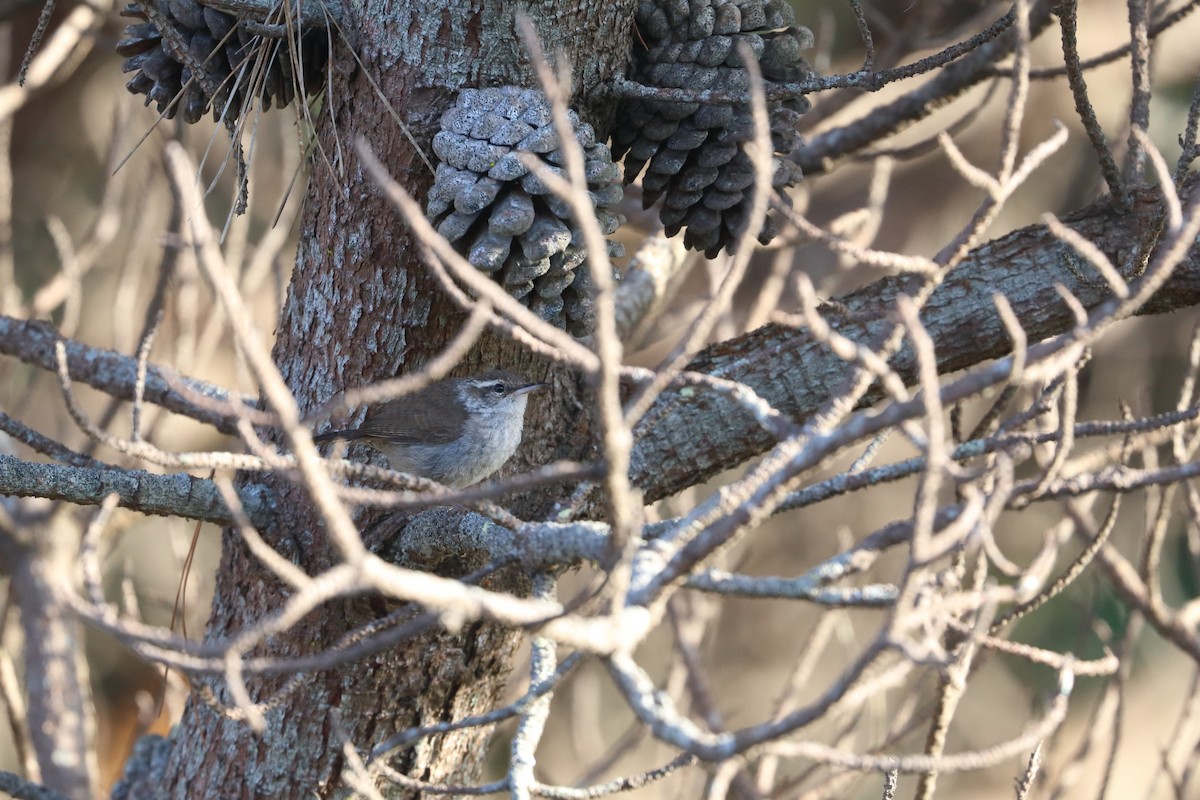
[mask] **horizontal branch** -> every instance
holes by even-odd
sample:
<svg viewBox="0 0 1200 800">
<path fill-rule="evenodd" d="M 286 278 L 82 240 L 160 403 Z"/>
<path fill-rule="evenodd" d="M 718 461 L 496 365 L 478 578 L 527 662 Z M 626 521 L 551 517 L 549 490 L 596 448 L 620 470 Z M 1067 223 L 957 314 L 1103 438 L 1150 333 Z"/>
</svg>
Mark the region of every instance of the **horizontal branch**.
<svg viewBox="0 0 1200 800">
<path fill-rule="evenodd" d="M 1043 225 L 1025 227 L 975 248 L 932 294 L 920 317 L 934 343 L 938 370 L 942 375 L 1009 354 L 1012 344 L 993 300 L 996 294 L 1005 295 L 1031 343 L 1071 330 L 1076 323 L 1073 312 L 1054 290 L 1061 283 L 1089 310 L 1113 297 L 1100 275 L 1086 278 L 1089 266 Z M 631 462 L 632 478 L 650 502 L 676 493 L 767 450 L 775 441 L 746 411 L 724 396 L 694 390 L 665 393 L 639 424 Z M 687 369 L 743 382 L 781 413 L 803 420 L 844 389 L 852 368 L 802 330 L 771 324 L 743 336 L 709 346 Z M 1160 193 L 1147 189 L 1137 194 L 1131 209 L 1124 211 L 1102 201 L 1062 220 L 1072 229 L 1094 243 L 1116 265 L 1139 267 L 1132 251 L 1161 226 L 1166 213 Z M 882 279 L 837 300 L 842 313 L 829 313 L 829 325 L 856 342 L 870 343 L 895 324 L 892 312 L 898 297 L 914 290 L 920 277 L 903 275 Z M 1165 285 L 1139 313 L 1162 313 L 1200 303 L 1200 248 L 1193 248 Z M 907 345 L 890 365 L 910 387 L 915 382 L 915 358 Z M 860 405 L 871 405 L 882 396 L 873 390 Z"/>
<path fill-rule="evenodd" d="M 439 563 L 449 555 L 472 551 L 486 553 L 486 560 L 494 562 L 515 562 L 531 569 L 544 569 L 587 561 L 603 564 L 609 556 L 608 526 L 600 522 L 582 521 L 571 523 L 527 523 L 518 531 L 508 530 L 481 514 L 444 507 L 427 510 L 409 521 L 398 541 L 398 549 L 387 555 L 387 560 L 397 563 Z"/>
<path fill-rule="evenodd" d="M 108 495 L 118 494 L 120 506 L 151 515 L 174 516 L 226 526 L 236 526 L 236 520 L 222 499 L 215 482 L 183 473 L 163 474 L 113 467 L 80 467 L 26 461 L 0 453 L 0 496 L 38 497 L 84 505 L 100 505 Z M 439 506 L 416 515 L 408 523 L 396 560 L 435 562 L 451 552 L 480 551 L 493 561 L 512 561 L 538 568 L 589 561 L 602 563 L 608 554 L 608 527 L 601 523 L 585 521 L 570 523 L 530 523 L 513 532 L 481 514 Z M 275 492 L 267 483 L 249 482 L 238 485 L 238 497 L 250 522 L 261 529 L 270 525 L 275 516 Z"/>
<path fill-rule="evenodd" d="M 61 340 L 65 342 L 69 369 L 72 378 L 119 399 L 133 401 L 137 374 L 137 360 L 115 351 L 91 346 L 63 338 L 53 326 L 43 322 L 20 320 L 0 314 L 0 354 L 8 355 L 52 373 L 56 372 L 55 343 Z M 223 433 L 236 435 L 236 418 L 222 414 L 198 405 L 171 386 L 171 382 L 184 385 L 198 396 L 209 398 L 217 404 L 229 404 L 236 401 L 236 396 L 224 388 L 191 378 L 180 376 L 167 368 L 150 364 L 147 371 L 144 400 L 200 422 L 212 425 Z"/>
<path fill-rule="evenodd" d="M 0 495 L 47 498 L 83 505 L 98 505 L 109 495 L 115 493 L 120 497 L 120 505 L 149 515 L 176 516 L 227 526 L 235 524 L 233 516 L 226 507 L 212 481 L 182 473 L 163 475 L 114 467 L 92 468 L 30 462 L 0 453 Z M 272 494 L 264 484 L 248 484 L 240 487 L 239 494 L 247 515 L 256 526 L 266 526 L 274 516 Z"/>
</svg>

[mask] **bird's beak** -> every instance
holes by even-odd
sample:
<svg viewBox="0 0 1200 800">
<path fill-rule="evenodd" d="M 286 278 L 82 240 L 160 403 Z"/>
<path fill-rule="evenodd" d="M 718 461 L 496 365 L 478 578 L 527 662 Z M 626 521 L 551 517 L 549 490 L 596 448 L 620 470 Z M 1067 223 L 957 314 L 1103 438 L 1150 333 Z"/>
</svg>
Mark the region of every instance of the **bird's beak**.
<svg viewBox="0 0 1200 800">
<path fill-rule="evenodd" d="M 531 393 L 548 386 L 546 383 L 533 383 L 515 390 L 511 396 L 520 396 Z"/>
</svg>

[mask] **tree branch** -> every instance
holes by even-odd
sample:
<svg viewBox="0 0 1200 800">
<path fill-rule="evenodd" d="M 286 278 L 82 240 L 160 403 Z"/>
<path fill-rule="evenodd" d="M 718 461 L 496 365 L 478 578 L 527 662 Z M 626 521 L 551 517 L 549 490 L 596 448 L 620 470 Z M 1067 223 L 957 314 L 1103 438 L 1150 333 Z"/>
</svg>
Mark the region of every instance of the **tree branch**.
<svg viewBox="0 0 1200 800">
<path fill-rule="evenodd" d="M 944 68 L 934 77 L 917 88 L 886 104 L 869 112 L 860 119 L 816 136 L 796 151 L 793 157 L 807 176 L 830 172 L 835 163 L 871 146 L 921 120 L 984 80 L 993 77 L 994 65 L 1011 53 L 1016 42 L 1015 32 L 1011 28 Z M 1050 23 L 1052 2 L 1041 0 L 1030 11 L 1030 35 L 1035 38 Z"/>
<path fill-rule="evenodd" d="M 237 403 L 237 396 L 226 389 L 199 380 L 175 375 L 169 368 L 149 365 L 146 376 L 144 400 L 203 423 L 210 424 L 225 434 L 236 435 L 236 418 L 199 405 L 171 386 L 171 382 L 183 384 L 198 395 L 211 399 L 217 404 Z M 109 349 L 92 347 L 75 341 L 65 340 L 71 377 L 116 398 L 133 401 L 137 379 L 137 360 Z M 62 338 L 54 327 L 44 322 L 19 320 L 0 314 L 0 354 L 13 356 L 21 361 L 52 373 L 56 371 L 54 346 Z"/>
<path fill-rule="evenodd" d="M 994 296 L 1005 295 L 1031 343 L 1067 331 L 1076 324 L 1072 311 L 1053 291 L 1061 283 L 1089 310 L 1113 296 L 1098 275 L 1091 281 L 1080 270 L 1084 261 L 1041 224 L 1024 228 L 975 248 L 933 293 L 920 318 L 934 342 L 939 374 L 956 371 L 1010 353 L 1012 343 L 995 305 Z M 638 424 L 631 465 L 634 483 L 645 491 L 647 502 L 668 496 L 749 459 L 772 445 L 774 441 L 748 413 L 725 397 L 695 391 L 666 393 Z M 838 391 L 851 372 L 849 366 L 811 338 L 807 332 L 772 323 L 746 335 L 710 346 L 687 369 L 743 382 L 778 411 L 803 420 Z M 1095 245 L 1128 275 L 1139 271 L 1145 257 L 1146 233 L 1159 230 L 1166 211 L 1159 191 L 1147 189 L 1134 194 L 1131 210 L 1124 212 L 1103 200 L 1061 220 Z M 829 314 L 829 323 L 844 336 L 864 344 L 894 324 L 888 315 L 898 297 L 910 290 L 919 277 L 899 276 L 882 279 L 837 301 L 844 314 Z M 1193 248 L 1164 286 L 1138 313 L 1163 313 L 1200 303 L 1200 248 Z M 909 386 L 915 381 L 915 358 L 907 345 L 890 364 Z M 882 396 L 874 389 L 859 405 L 869 406 Z M 1184 195 L 1198 182 L 1194 178 L 1180 194 Z"/>
<path fill-rule="evenodd" d="M 117 493 L 121 505 L 150 515 L 178 516 L 226 526 L 236 525 L 234 518 L 225 505 L 213 482 L 183 473 L 164 475 L 115 467 L 92 468 L 30 462 L 0 453 L 0 495 L 40 497 L 83 505 L 97 505 L 109 494 Z M 249 484 L 241 488 L 239 495 L 247 515 L 256 526 L 268 526 L 274 517 L 272 493 L 263 484 Z"/>
</svg>

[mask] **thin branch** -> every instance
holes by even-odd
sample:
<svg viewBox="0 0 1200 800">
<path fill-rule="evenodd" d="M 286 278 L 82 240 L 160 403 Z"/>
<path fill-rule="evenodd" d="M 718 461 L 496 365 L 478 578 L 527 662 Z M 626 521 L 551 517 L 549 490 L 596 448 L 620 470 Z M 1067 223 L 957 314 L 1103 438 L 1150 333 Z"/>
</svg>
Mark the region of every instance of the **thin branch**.
<svg viewBox="0 0 1200 800">
<path fill-rule="evenodd" d="M 814 137 L 793 156 L 807 176 L 830 171 L 838 161 L 880 141 L 914 123 L 978 83 L 991 77 L 993 66 L 1012 50 L 1015 44 L 1011 28 L 1011 13 L 970 43 L 969 52 L 946 66 L 925 84 L 893 101 L 873 110 L 851 124 L 831 130 Z M 1034 37 L 1049 24 L 1054 3 L 1041 0 L 1030 8 L 1030 34 Z M 877 75 L 891 76 L 886 73 L 867 75 L 856 73 L 857 83 L 870 85 Z M 833 85 L 855 85 L 844 79 L 832 81 Z M 962 55 L 962 47 L 954 55 Z"/>
<path fill-rule="evenodd" d="M 1111 196 L 1123 202 L 1125 197 L 1125 188 L 1108 142 L 1089 98 L 1078 51 L 1077 22 L 1078 0 L 1068 0 L 1061 5 L 1059 14 L 1062 34 L 1062 50 L 1064 57 L 1066 74 L 1075 102 L 1076 111 L 1093 147 Z"/>
</svg>

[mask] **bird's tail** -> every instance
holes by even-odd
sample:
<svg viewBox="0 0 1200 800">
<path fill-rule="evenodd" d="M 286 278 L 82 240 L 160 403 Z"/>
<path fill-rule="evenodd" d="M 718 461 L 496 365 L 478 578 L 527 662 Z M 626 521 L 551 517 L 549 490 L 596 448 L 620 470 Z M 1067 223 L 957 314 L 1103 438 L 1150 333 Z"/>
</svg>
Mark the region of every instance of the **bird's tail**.
<svg viewBox="0 0 1200 800">
<path fill-rule="evenodd" d="M 313 443 L 318 444 L 335 441 L 335 440 L 352 441 L 363 438 L 361 434 L 355 430 L 332 430 L 313 436 Z"/>
</svg>

